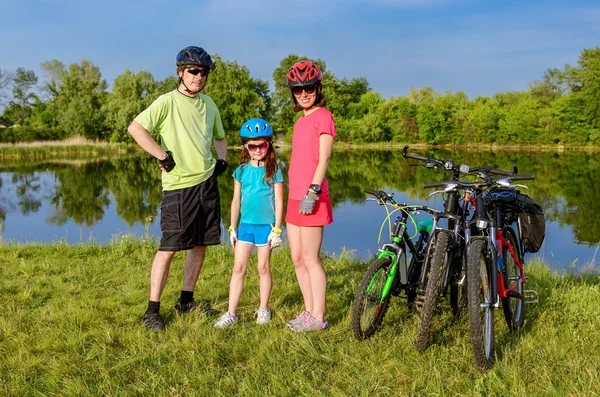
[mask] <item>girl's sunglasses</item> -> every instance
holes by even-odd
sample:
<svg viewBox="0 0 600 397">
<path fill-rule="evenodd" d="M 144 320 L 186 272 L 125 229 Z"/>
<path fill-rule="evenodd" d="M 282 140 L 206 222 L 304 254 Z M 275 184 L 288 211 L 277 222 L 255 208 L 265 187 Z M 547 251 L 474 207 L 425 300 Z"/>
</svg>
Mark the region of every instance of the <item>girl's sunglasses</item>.
<svg viewBox="0 0 600 397">
<path fill-rule="evenodd" d="M 266 141 L 259 144 L 246 144 L 246 148 L 250 151 L 257 151 L 255 150 L 263 151 L 269 148 L 269 142 L 266 142 Z"/>
<path fill-rule="evenodd" d="M 294 87 L 292 90 L 293 94 L 297 96 L 303 95 L 302 94 L 303 90 L 308 95 L 310 95 L 314 93 L 316 89 L 316 86 L 307 86 L 305 87 Z"/>
<path fill-rule="evenodd" d="M 191 67 L 187 68 L 188 73 L 189 73 L 196 76 L 197 75 L 199 74 L 202 77 L 204 77 L 208 75 L 208 70 L 195 67 Z"/>
</svg>

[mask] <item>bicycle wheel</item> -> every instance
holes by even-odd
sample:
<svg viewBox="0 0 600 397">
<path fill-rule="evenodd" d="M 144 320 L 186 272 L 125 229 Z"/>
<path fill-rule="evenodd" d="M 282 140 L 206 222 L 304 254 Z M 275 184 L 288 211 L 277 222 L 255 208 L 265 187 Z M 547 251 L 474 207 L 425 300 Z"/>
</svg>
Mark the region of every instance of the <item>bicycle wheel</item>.
<svg viewBox="0 0 600 397">
<path fill-rule="evenodd" d="M 469 244 L 467 251 L 468 305 L 469 311 L 470 332 L 472 348 L 477 367 L 482 371 L 491 368 L 494 356 L 494 310 L 492 292 L 490 281 L 490 270 L 489 261 L 487 253 L 488 248 L 486 240 L 480 239 L 473 239 Z"/>
<path fill-rule="evenodd" d="M 512 228 L 507 227 L 504 232 L 504 237 L 513 247 L 515 258 L 513 258 L 508 247 L 504 245 L 503 250 L 504 269 L 502 273 L 505 280 L 505 286 L 510 287 L 516 283 L 516 287 L 514 291 L 520 297 L 510 296 L 506 298 L 502 298 L 502 303 L 505 319 L 511 332 L 521 328 L 524 322 L 524 302 L 523 297 L 524 287 L 522 279 L 522 274 L 521 270 L 514 259 L 516 258 L 523 265 L 523 260 L 520 251 L 515 232 Z"/>
<path fill-rule="evenodd" d="M 351 319 L 351 324 L 355 337 L 359 340 L 363 340 L 372 336 L 379 328 L 387 311 L 391 296 L 391 292 L 382 300 L 383 290 L 389 275 L 390 269 L 392 265 L 392 259 L 389 257 L 383 257 L 372 262 L 364 276 L 360 284 L 358 293 L 355 298 L 352 306 Z"/>
<path fill-rule="evenodd" d="M 450 238 L 450 233 L 444 230 L 439 230 L 436 234 L 433 244 L 433 254 L 424 260 L 430 260 L 428 280 L 422 306 L 420 312 L 420 319 L 415 344 L 417 351 L 422 352 L 428 347 L 433 313 L 440 290 L 448 256 L 447 251 Z"/>
</svg>

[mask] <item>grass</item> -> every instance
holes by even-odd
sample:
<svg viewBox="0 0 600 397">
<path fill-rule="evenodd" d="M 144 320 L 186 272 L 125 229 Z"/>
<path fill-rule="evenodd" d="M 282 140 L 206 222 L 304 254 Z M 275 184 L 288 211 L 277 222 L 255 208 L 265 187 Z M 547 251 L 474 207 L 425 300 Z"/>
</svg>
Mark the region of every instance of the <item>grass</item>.
<svg viewBox="0 0 600 397">
<path fill-rule="evenodd" d="M 96 244 L 0 245 L 0 396 L 220 396 L 233 395 L 402 396 L 425 395 L 470 396 L 597 396 L 600 389 L 600 307 L 600 278 L 597 273 L 557 274 L 540 263 L 529 264 L 529 287 L 539 291 L 540 303 L 526 306 L 526 321 L 523 330 L 511 335 L 502 319 L 501 310 L 497 310 L 497 363 L 485 375 L 476 370 L 471 356 L 467 318 L 456 320 L 446 310 L 435 318 L 433 344 L 421 355 L 413 347 L 417 323 L 400 299 L 394 299 L 381 331 L 367 341 L 359 342 L 353 338 L 349 324 L 350 307 L 365 266 L 348 253 L 323 259 L 329 278 L 328 306 L 331 329 L 321 333 L 293 334 L 283 324 L 304 308 L 287 249 L 275 250 L 272 262 L 274 285 L 271 302 L 274 318 L 271 324 L 257 327 L 252 317 L 258 302 L 258 277 L 251 263 L 240 307 L 241 322 L 226 330 L 213 329 L 214 318 L 208 319 L 194 313 L 178 316 L 172 311 L 182 283 L 183 253 L 175 257 L 162 301 L 161 313 L 167 322 L 167 331 L 156 334 L 145 330 L 140 321 L 147 302 L 150 264 L 156 249 L 155 242 L 122 237 L 103 247 Z M 228 247 L 210 248 L 196 290 L 196 298 L 208 299 L 219 311 L 226 311 L 232 252 Z"/>
</svg>

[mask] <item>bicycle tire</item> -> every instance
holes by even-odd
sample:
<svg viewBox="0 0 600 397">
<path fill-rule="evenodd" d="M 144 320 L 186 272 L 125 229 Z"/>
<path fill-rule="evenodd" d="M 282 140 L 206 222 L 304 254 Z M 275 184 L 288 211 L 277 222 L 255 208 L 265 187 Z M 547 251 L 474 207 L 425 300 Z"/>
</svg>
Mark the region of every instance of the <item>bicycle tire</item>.
<svg viewBox="0 0 600 397">
<path fill-rule="evenodd" d="M 467 249 L 467 268 L 468 300 L 470 331 L 471 344 L 476 365 L 480 371 L 484 371 L 492 367 L 494 356 L 494 310 L 492 292 L 490 281 L 490 271 L 489 256 L 486 254 L 488 249 L 486 240 L 476 238 L 471 240 Z"/>
<path fill-rule="evenodd" d="M 431 260 L 431 264 L 429 267 L 429 275 L 422 307 L 420 311 L 420 319 L 415 342 L 416 351 L 423 352 L 429 344 L 433 314 L 437 299 L 439 295 L 445 268 L 447 265 L 447 251 L 450 238 L 450 233 L 444 230 L 437 231 L 434 241 L 433 253 L 430 258 L 424 260 Z"/>
<path fill-rule="evenodd" d="M 510 297 L 502 298 L 502 305 L 505 319 L 510 331 L 513 332 L 522 327 L 524 322 L 524 301 L 523 297 L 524 287 L 522 280 L 522 272 L 518 265 L 515 263 L 508 247 L 504 245 L 503 250 L 504 267 L 503 276 L 509 279 L 509 286 L 516 282 L 517 286 L 514 291 L 518 293 L 521 297 Z M 515 231 L 509 227 L 505 229 L 504 237 L 512 246 L 516 257 L 523 265 L 523 260 L 517 240 Z"/>
<path fill-rule="evenodd" d="M 361 281 L 358 292 L 353 302 L 351 316 L 351 326 L 355 337 L 359 340 L 363 340 L 367 339 L 377 332 L 381 325 L 388 308 L 391 295 L 391 290 L 383 301 L 381 301 L 382 291 L 388 276 L 392 263 L 392 259 L 386 256 L 373 261 L 369 266 Z M 369 304 L 373 306 L 372 310 L 367 310 Z"/>
</svg>

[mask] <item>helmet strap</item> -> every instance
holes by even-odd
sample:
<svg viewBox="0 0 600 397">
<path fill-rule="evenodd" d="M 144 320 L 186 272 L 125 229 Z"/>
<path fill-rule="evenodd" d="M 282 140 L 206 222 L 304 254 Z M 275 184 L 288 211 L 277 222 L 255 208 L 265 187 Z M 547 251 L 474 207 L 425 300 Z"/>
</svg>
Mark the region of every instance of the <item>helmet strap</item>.
<svg viewBox="0 0 600 397">
<path fill-rule="evenodd" d="M 208 79 L 208 75 L 207 77 L 206 75 L 204 84 L 200 90 L 196 91 L 190 90 L 185 83 L 182 77 L 179 77 L 179 82 L 184 85 L 185 89 L 184 91 L 195 96 L 197 94 L 202 91 L 205 86 Z M 177 89 L 179 90 L 179 85 Z"/>
</svg>

